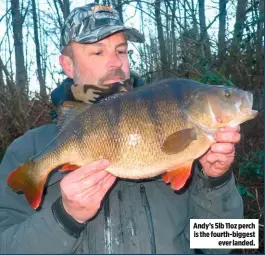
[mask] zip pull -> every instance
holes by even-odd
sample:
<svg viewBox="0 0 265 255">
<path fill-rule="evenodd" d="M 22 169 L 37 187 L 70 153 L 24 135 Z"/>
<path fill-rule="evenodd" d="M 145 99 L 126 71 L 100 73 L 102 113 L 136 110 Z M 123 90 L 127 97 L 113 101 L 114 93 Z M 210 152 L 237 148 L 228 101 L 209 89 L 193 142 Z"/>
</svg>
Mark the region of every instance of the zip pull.
<svg viewBox="0 0 265 255">
<path fill-rule="evenodd" d="M 146 206 L 146 202 L 144 198 L 145 198 L 146 194 L 144 185 L 140 184 L 140 191 L 142 202 L 142 206 L 146 207 L 144 206 Z"/>
</svg>

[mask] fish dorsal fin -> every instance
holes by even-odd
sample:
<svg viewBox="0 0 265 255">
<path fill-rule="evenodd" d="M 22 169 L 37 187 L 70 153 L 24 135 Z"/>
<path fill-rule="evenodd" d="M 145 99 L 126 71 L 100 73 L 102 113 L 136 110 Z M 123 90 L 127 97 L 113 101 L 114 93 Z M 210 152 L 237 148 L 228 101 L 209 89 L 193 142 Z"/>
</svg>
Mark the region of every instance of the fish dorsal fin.
<svg viewBox="0 0 265 255">
<path fill-rule="evenodd" d="M 89 105 L 85 103 L 76 102 L 68 101 L 64 101 L 60 107 L 58 121 L 57 125 L 60 133 L 64 126 L 65 126 L 76 116 L 85 110 Z"/>
<path fill-rule="evenodd" d="M 195 128 L 189 128 L 187 129 L 183 129 L 176 132 L 168 136 L 164 142 L 161 149 L 164 152 L 167 154 L 176 154 L 188 147 L 190 143 L 194 140 L 196 140 L 197 136 Z"/>
<path fill-rule="evenodd" d="M 119 97 L 126 94 L 128 92 L 123 91 L 125 92 L 120 92 L 109 96 L 101 99 L 98 103 L 103 103 L 103 102 L 111 100 Z"/>
</svg>

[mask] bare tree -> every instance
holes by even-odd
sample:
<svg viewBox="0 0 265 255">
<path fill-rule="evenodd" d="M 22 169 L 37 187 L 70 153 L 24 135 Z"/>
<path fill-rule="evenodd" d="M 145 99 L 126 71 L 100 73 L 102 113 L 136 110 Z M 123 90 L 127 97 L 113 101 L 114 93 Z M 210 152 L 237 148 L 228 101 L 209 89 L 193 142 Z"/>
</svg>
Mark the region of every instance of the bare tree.
<svg viewBox="0 0 265 255">
<path fill-rule="evenodd" d="M 235 56 L 240 52 L 240 48 L 239 47 L 241 43 L 243 34 L 245 19 L 246 21 L 246 8 L 248 1 L 249 0 L 238 0 L 237 5 L 236 15 L 236 19 L 234 27 L 234 31 L 233 36 L 231 48 L 231 54 Z"/>
<path fill-rule="evenodd" d="M 112 0 L 112 5 L 118 12 L 122 21 L 123 22 L 124 22 L 123 15 L 123 11 L 122 9 L 123 5 L 122 0 Z"/>
<path fill-rule="evenodd" d="M 210 59 L 211 55 L 211 51 L 209 37 L 207 30 L 205 16 L 205 0 L 198 0 L 199 4 L 199 11 L 200 29 L 200 40 L 203 45 L 203 50 L 204 54 L 207 59 Z"/>
<path fill-rule="evenodd" d="M 226 46 L 226 42 L 225 38 L 226 34 L 226 18 L 227 12 L 226 8 L 227 0 L 219 0 L 219 22 L 218 41 L 218 54 L 219 66 L 221 66 L 223 62 L 225 53 Z"/>
<path fill-rule="evenodd" d="M 45 81 L 42 68 L 41 59 L 40 45 L 39 40 L 38 21 L 36 8 L 36 4 L 35 0 L 32 0 L 32 4 L 33 20 L 34 34 L 34 38 L 36 49 L 36 56 L 37 70 L 37 74 L 40 86 L 40 95 L 43 99 L 47 98 L 47 95 Z"/>
<path fill-rule="evenodd" d="M 62 28 L 64 21 L 68 16 L 70 13 L 70 4 L 69 0 L 53 0 L 53 2 L 56 12 L 57 18 L 58 24 L 59 22 L 59 27 Z"/>
<path fill-rule="evenodd" d="M 192 16 L 193 33 L 195 37 L 196 38 L 198 39 L 199 32 L 198 29 L 198 23 L 196 15 L 195 5 L 194 0 L 191 0 L 191 4 L 190 8 Z M 190 1 L 187 1 L 187 5 L 189 2 Z"/>
<path fill-rule="evenodd" d="M 58 0 L 61 10 L 63 14 L 64 20 L 67 18 L 70 12 L 70 4 L 69 0 Z"/>
<path fill-rule="evenodd" d="M 158 38 L 160 49 L 160 54 L 161 68 L 162 74 L 161 72 L 161 77 L 166 77 L 166 72 L 168 68 L 167 65 L 167 54 L 165 42 L 163 29 L 161 15 L 161 11 L 160 13 L 161 7 L 161 1 L 159 0 L 155 0 L 155 16 L 157 28 Z"/>
<path fill-rule="evenodd" d="M 4 79 L 2 66 L 1 63 L 1 62 L 2 62 L 0 58 L 0 60 L 1 61 L 0 64 L 0 88 L 1 92 L 4 87 L 5 85 Z"/>
<path fill-rule="evenodd" d="M 257 26 L 256 39 L 257 37 L 256 44 L 256 68 L 257 72 L 262 72 L 262 64 L 264 56 L 263 44 L 264 32 L 264 0 L 260 0 L 259 3 L 259 15 Z"/>
<path fill-rule="evenodd" d="M 173 70 L 175 70 L 177 65 L 177 47 L 176 43 L 175 26 L 175 21 L 176 5 L 176 0 L 173 0 L 172 13 L 171 28 L 171 32 L 172 48 L 172 66 Z"/>
<path fill-rule="evenodd" d="M 9 72 L 7 68 L 4 64 L 0 55 L 0 64 L 1 80 L 2 78 L 1 82 L 3 86 L 4 84 L 4 80 L 3 73 L 5 76 L 6 80 L 6 84 L 11 85 L 13 85 L 12 75 Z"/>
<path fill-rule="evenodd" d="M 27 75 L 24 61 L 23 40 L 22 26 L 23 22 L 23 18 L 20 11 L 20 1 L 18 0 L 11 0 L 12 25 L 13 29 L 14 39 L 15 52 L 16 72 L 16 85 L 19 90 L 19 92 L 25 92 L 26 87 L 27 83 Z"/>
</svg>

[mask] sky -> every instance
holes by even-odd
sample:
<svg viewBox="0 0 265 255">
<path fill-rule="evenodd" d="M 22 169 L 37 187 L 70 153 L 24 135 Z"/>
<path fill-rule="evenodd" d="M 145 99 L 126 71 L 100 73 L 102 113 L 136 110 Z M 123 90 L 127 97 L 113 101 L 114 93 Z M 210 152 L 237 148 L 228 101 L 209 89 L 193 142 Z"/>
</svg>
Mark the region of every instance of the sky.
<svg viewBox="0 0 265 255">
<path fill-rule="evenodd" d="M 125 25 L 133 27 L 140 29 L 140 14 L 137 10 L 135 13 L 135 8 L 129 5 L 128 4 L 124 13 L 124 17 Z M 59 66 L 59 59 L 58 61 L 59 52 L 53 44 L 50 44 L 49 47 L 48 52 L 55 52 L 50 58 L 50 64 L 51 62 L 50 70 L 62 70 Z M 38 81 L 36 75 L 35 67 L 32 67 L 31 71 L 29 75 L 29 86 L 31 91 L 39 91 L 39 86 Z M 211 0 L 206 0 L 206 11 L 207 23 L 213 19 L 217 14 L 217 10 L 211 7 Z M 24 53 L 27 58 L 29 62 L 35 62 L 35 46 L 32 41 L 28 43 L 33 45 L 28 46 L 29 51 Z M 76 7 L 84 5 L 90 3 L 95 2 L 91 0 L 76 0 L 71 3 L 71 10 Z M 129 43 L 129 50 L 133 50 L 133 59 L 138 62 L 140 58 L 137 49 L 137 43 L 135 44 Z M 6 31 L 6 24 L 3 19 L 0 23 L 0 42 Z M 0 0 L 0 21 L 2 16 L 6 13 L 5 6 L 6 0 Z M 48 72 L 47 74 L 47 86 L 51 89 L 55 88 L 56 86 Z M 38 1 L 41 6 L 41 10 L 44 11 L 50 8 L 46 0 L 40 0 Z M 218 21 L 211 27 L 210 36 L 217 36 L 216 32 L 218 31 Z M 56 82 L 59 78 L 60 82 L 65 76 L 56 74 L 58 72 L 53 72 Z M 24 44 L 25 40 L 26 34 L 24 34 Z M 33 50 L 33 54 L 31 54 L 31 49 Z M 229 26 L 233 26 L 232 22 Z M 15 63 L 13 55 L 13 63 Z M 146 29 L 150 29 L 148 26 Z M 1 55 L 2 53 L 2 47 L 1 49 Z M 13 69 L 15 70 L 15 66 Z"/>
</svg>

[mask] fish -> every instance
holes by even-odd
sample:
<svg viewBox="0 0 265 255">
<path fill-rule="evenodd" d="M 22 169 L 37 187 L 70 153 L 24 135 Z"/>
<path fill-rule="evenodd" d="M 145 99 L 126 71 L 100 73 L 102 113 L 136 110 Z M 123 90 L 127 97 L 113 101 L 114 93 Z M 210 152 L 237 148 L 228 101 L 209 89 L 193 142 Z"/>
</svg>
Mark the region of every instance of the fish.
<svg viewBox="0 0 265 255">
<path fill-rule="evenodd" d="M 23 164 L 14 169 L 7 177 L 7 184 L 15 192 L 22 191 L 31 207 L 36 210 L 40 205 L 43 198 L 43 193 L 49 174 L 57 169 L 62 172 L 73 171 L 84 165 L 103 158 L 109 160 L 110 164 L 105 170 L 119 178 L 136 180 L 152 178 L 160 175 L 165 183 L 171 185 L 172 190 L 179 190 L 184 187 L 191 175 L 192 166 L 194 161 L 205 153 L 215 141 L 213 136 L 219 128 L 228 126 L 233 127 L 256 117 L 258 112 L 252 109 L 253 103 L 253 93 L 238 88 L 219 85 L 204 84 L 190 79 L 171 78 L 148 84 L 131 91 L 116 94 L 103 99 L 95 104 L 89 105 L 83 103 L 69 102 L 64 102 L 62 106 L 63 110 L 57 136 L 39 153 Z"/>
</svg>

